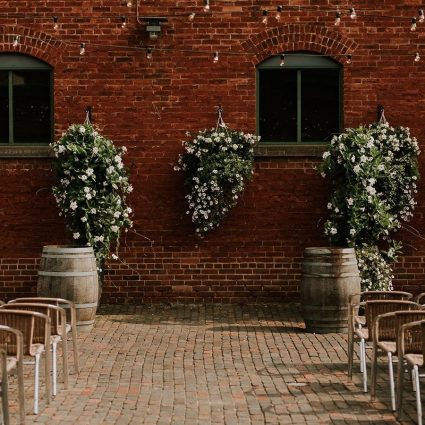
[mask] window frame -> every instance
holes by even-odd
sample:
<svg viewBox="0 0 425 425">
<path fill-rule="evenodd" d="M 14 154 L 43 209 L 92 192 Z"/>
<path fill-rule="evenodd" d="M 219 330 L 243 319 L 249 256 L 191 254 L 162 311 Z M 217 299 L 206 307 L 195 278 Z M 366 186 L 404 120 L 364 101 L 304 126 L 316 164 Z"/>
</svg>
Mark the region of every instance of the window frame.
<svg viewBox="0 0 425 425">
<path fill-rule="evenodd" d="M 256 70 L 256 134 L 260 136 L 260 76 L 261 70 L 268 69 L 291 69 L 297 71 L 297 141 L 268 141 L 261 138 L 259 152 L 263 146 L 262 152 L 273 151 L 266 148 L 280 147 L 312 147 L 311 152 L 315 152 L 315 157 L 320 150 L 314 149 L 314 147 L 326 146 L 330 141 L 301 141 L 301 134 L 302 107 L 301 100 L 302 95 L 301 90 L 301 74 L 303 69 L 313 70 L 315 69 L 320 70 L 331 69 L 339 71 L 338 81 L 339 95 L 339 112 L 338 110 L 339 134 L 344 127 L 343 100 L 343 94 L 344 68 L 340 63 L 327 56 L 311 52 L 293 52 L 289 53 L 285 53 L 285 65 L 280 66 L 280 54 L 270 57 L 257 65 Z M 310 151 L 308 149 L 301 152 Z"/>
<path fill-rule="evenodd" d="M 0 53 L 0 71 L 6 71 L 8 74 L 8 91 L 9 113 L 8 119 L 9 131 L 9 140 L 5 143 L 0 143 L 0 149 L 7 153 L 8 148 L 15 148 L 38 147 L 42 148 L 47 147 L 52 143 L 54 136 L 54 83 L 53 68 L 48 64 L 34 57 L 17 53 Z M 14 141 L 13 126 L 14 123 L 13 118 L 13 72 L 18 71 L 42 71 L 40 70 L 49 71 L 50 121 L 50 139 L 42 143 L 27 142 L 23 143 L 17 143 Z M 36 149 L 35 151 L 27 150 L 31 156 L 37 156 L 38 150 Z M 22 155 L 25 156 L 25 148 Z M 22 151 L 17 150 L 18 154 Z"/>
</svg>

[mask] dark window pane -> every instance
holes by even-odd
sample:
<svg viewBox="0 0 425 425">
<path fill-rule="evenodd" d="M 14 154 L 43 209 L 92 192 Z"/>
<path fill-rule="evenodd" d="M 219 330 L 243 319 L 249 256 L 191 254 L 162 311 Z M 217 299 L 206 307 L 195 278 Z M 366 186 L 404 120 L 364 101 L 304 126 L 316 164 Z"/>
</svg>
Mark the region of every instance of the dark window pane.
<svg viewBox="0 0 425 425">
<path fill-rule="evenodd" d="M 8 90 L 8 71 L 0 71 L 0 144 L 7 143 L 9 142 L 9 113 Z"/>
<path fill-rule="evenodd" d="M 308 142 L 317 141 L 330 141 L 333 134 L 340 132 L 339 123 L 339 70 L 302 70 L 301 89 L 301 102 L 302 141 Z"/>
<path fill-rule="evenodd" d="M 260 92 L 259 115 L 259 120 L 260 134 L 263 142 L 274 142 L 283 141 L 292 142 L 297 140 L 297 74 L 296 70 L 271 69 L 260 70 L 260 81 L 259 88 Z"/>
<path fill-rule="evenodd" d="M 49 143 L 51 132 L 50 107 L 50 71 L 17 71 L 13 73 L 13 97 L 14 119 L 14 143 Z"/>
</svg>

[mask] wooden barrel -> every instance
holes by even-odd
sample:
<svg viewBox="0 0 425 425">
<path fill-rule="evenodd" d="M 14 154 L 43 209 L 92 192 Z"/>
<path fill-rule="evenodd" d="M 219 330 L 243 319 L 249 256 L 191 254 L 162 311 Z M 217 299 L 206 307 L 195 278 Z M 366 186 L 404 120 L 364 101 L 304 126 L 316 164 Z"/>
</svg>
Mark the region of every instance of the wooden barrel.
<svg viewBox="0 0 425 425">
<path fill-rule="evenodd" d="M 349 295 L 360 292 L 360 279 L 355 252 L 352 248 L 311 247 L 305 249 L 302 267 L 302 277 L 300 289 L 301 295 L 301 308 L 307 331 L 316 333 L 347 332 L 348 320 L 348 303 Z"/>
<path fill-rule="evenodd" d="M 76 307 L 77 323 L 77 330 L 84 332 L 88 331 L 93 328 L 98 302 L 98 294 L 99 288 L 97 266 L 92 247 L 52 246 L 44 246 L 38 276 L 37 292 L 39 296 L 63 298 L 74 302 Z"/>
</svg>

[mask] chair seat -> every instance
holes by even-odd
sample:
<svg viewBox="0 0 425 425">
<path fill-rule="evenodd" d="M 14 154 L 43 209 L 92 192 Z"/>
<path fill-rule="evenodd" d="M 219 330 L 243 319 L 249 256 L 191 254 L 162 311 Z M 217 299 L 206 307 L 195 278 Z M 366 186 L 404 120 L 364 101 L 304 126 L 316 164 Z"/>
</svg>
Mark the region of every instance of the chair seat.
<svg viewBox="0 0 425 425">
<path fill-rule="evenodd" d="M 357 325 L 361 325 L 363 328 L 366 324 L 366 317 L 364 316 L 356 316 L 355 315 L 354 320 Z"/>
<path fill-rule="evenodd" d="M 61 336 L 59 335 L 51 335 L 51 338 L 50 338 L 52 345 L 53 343 L 58 344 L 61 340 Z"/>
<path fill-rule="evenodd" d="M 66 326 L 65 331 L 66 329 L 66 334 L 67 334 L 71 331 L 72 327 L 71 329 L 71 324 L 68 324 L 67 322 Z M 59 334 L 63 333 L 62 332 L 62 326 L 58 325 L 60 326 L 57 327 L 58 329 Z"/>
<path fill-rule="evenodd" d="M 394 341 L 379 341 L 377 345 L 380 348 L 387 353 L 390 352 L 393 354 L 395 354 L 397 350 L 396 342 Z"/>
<path fill-rule="evenodd" d="M 30 352 L 32 356 L 34 356 L 38 354 L 42 354 L 45 348 L 44 344 L 38 343 L 34 344 L 32 344 L 30 348 Z"/>
<path fill-rule="evenodd" d="M 367 328 L 360 328 L 355 330 L 355 334 L 359 336 L 359 337 L 364 339 L 365 340 L 369 340 L 369 332 Z"/>
<path fill-rule="evenodd" d="M 422 354 L 412 354 L 408 353 L 410 354 L 405 354 L 405 358 L 408 363 L 413 366 L 416 365 L 421 368 L 424 364 L 424 359 Z"/>
</svg>

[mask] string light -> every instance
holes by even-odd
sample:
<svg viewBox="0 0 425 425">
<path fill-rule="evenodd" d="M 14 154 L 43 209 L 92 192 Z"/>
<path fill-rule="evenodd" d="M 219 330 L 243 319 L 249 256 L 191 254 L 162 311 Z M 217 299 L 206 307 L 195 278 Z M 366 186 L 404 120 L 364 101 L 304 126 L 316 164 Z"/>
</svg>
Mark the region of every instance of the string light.
<svg viewBox="0 0 425 425">
<path fill-rule="evenodd" d="M 209 0 L 204 0 L 204 9 L 203 7 L 204 12 L 208 12 L 210 9 L 210 4 Z"/>
<path fill-rule="evenodd" d="M 281 14 L 283 10 L 283 6 L 279 5 L 278 7 L 277 5 L 277 9 L 275 17 L 278 22 L 279 22 L 281 18 Z"/>
<path fill-rule="evenodd" d="M 414 16 L 411 20 L 410 32 L 411 31 L 416 31 L 417 21 L 415 17 Z"/>
<path fill-rule="evenodd" d="M 53 28 L 56 32 L 59 28 L 58 18 L 57 16 L 53 16 Z"/>
<path fill-rule="evenodd" d="M 219 53 L 217 52 L 215 52 L 213 56 L 213 62 L 216 63 L 219 61 Z"/>
<path fill-rule="evenodd" d="M 188 19 L 189 21 L 193 21 L 195 17 L 196 13 L 195 15 L 195 12 L 193 12 L 188 15 Z"/>
<path fill-rule="evenodd" d="M 147 48 L 146 51 L 146 58 L 149 60 L 153 59 L 152 58 L 152 48 Z"/>
<path fill-rule="evenodd" d="M 262 19 L 262 23 L 265 25 L 267 25 L 268 21 L 268 10 L 263 10 L 262 13 L 263 18 Z"/>
<path fill-rule="evenodd" d="M 421 58 L 420 59 L 420 55 L 419 52 L 416 52 L 414 60 L 414 62 L 419 62 Z"/>
<path fill-rule="evenodd" d="M 86 54 L 85 53 L 85 43 L 81 43 L 80 46 L 79 54 L 82 55 Z"/>
<path fill-rule="evenodd" d="M 421 23 L 423 23 L 425 20 L 424 10 L 423 9 L 419 9 L 418 12 L 418 21 Z"/>
<path fill-rule="evenodd" d="M 340 12 L 336 12 L 336 14 L 334 24 L 335 26 L 339 26 L 341 21 L 341 14 Z"/>
<path fill-rule="evenodd" d="M 14 37 L 13 46 L 13 47 L 17 47 L 19 45 L 20 41 L 20 36 L 18 35 Z"/>
<path fill-rule="evenodd" d="M 124 29 L 127 27 L 127 17 L 125 16 L 121 16 L 121 28 Z"/>
<path fill-rule="evenodd" d="M 354 20 L 355 18 L 356 20 L 357 16 L 356 12 L 354 8 L 350 8 L 349 10 L 350 16 L 350 18 Z"/>
<path fill-rule="evenodd" d="M 133 1 L 129 0 L 126 2 L 126 6 L 129 8 L 133 7 L 132 6 L 132 2 Z"/>
<path fill-rule="evenodd" d="M 347 55 L 346 60 L 346 62 L 344 62 L 348 65 L 352 63 L 352 55 Z"/>
<path fill-rule="evenodd" d="M 279 64 L 281 67 L 285 65 L 285 56 L 286 55 L 282 54 L 280 56 L 280 64 Z"/>
</svg>

